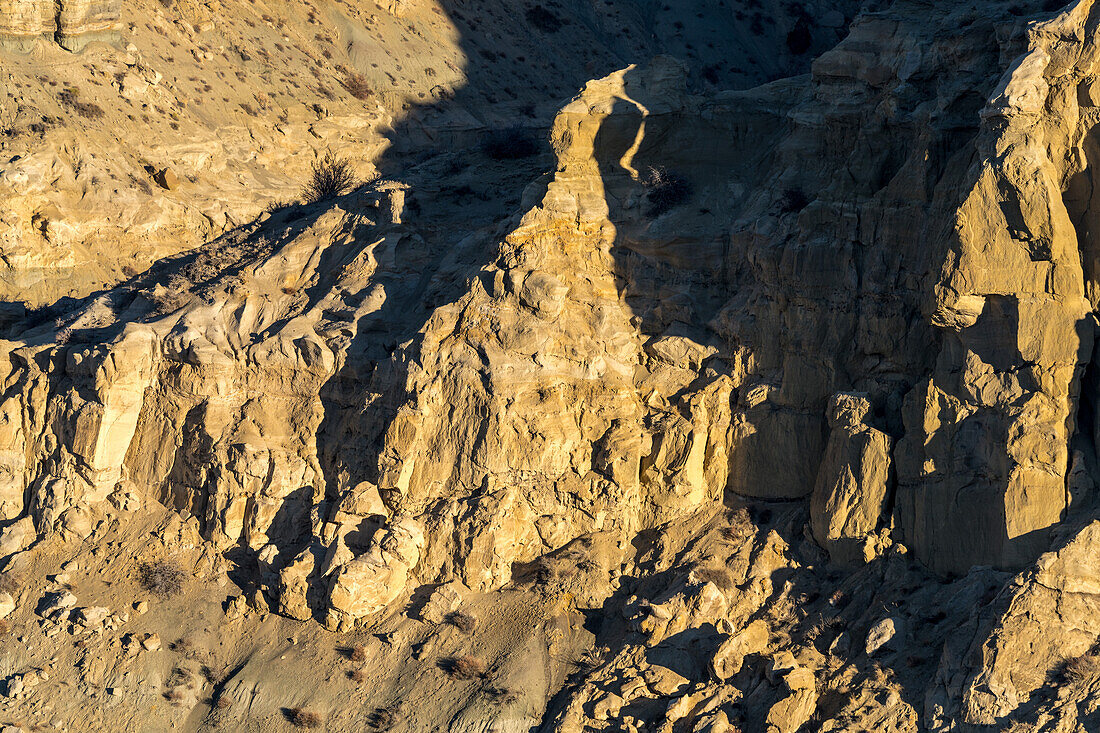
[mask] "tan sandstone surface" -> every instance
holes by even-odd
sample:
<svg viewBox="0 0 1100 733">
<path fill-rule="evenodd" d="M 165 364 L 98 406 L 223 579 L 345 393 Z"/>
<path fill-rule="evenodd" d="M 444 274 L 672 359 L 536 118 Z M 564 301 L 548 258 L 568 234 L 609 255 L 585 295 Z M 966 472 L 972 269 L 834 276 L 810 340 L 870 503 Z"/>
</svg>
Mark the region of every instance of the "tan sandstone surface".
<svg viewBox="0 0 1100 733">
<path fill-rule="evenodd" d="M 122 2 L 117 36 L 65 43 L 66 32 L 32 2 L 11 2 L 1 26 L 9 108 L 0 154 L 5 337 L 0 370 L 0 723 L 27 730 L 640 731 L 1040 731 L 1081 733 L 1100 729 L 1096 315 L 1100 297 L 1094 216 L 1100 6 L 1025 2 L 700 5 L 698 12 L 639 3 Z M 301 195 L 312 168 L 329 153 L 347 161 L 359 182 L 326 196 Z M 90 28 L 112 10 L 80 2 Z"/>
</svg>

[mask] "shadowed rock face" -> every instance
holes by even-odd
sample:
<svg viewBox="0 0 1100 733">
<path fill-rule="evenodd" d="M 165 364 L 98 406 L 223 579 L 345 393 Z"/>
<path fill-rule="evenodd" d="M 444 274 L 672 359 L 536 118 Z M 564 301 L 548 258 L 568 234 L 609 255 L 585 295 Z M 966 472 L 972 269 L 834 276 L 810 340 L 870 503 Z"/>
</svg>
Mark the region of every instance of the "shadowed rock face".
<svg viewBox="0 0 1100 733">
<path fill-rule="evenodd" d="M 118 41 L 120 25 L 120 14 L 123 0 L 4 0 L 0 5 L 0 45 L 17 50 L 29 48 L 35 39 L 44 37 L 55 41 L 70 51 L 79 51 L 88 43 L 95 40 Z"/>
</svg>

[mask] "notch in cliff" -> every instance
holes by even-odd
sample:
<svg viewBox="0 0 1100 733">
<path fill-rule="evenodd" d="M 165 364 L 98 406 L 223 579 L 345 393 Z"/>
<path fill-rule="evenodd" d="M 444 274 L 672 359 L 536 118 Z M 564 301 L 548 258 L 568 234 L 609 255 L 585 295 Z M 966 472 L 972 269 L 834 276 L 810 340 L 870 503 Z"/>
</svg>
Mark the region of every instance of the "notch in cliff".
<svg viewBox="0 0 1100 733">
<path fill-rule="evenodd" d="M 122 0 L 3 0 L 0 4 L 0 45 L 10 50 L 29 51 L 37 40 L 43 38 L 52 40 L 68 50 L 76 52 L 93 41 L 118 42 L 120 38 Z"/>
</svg>

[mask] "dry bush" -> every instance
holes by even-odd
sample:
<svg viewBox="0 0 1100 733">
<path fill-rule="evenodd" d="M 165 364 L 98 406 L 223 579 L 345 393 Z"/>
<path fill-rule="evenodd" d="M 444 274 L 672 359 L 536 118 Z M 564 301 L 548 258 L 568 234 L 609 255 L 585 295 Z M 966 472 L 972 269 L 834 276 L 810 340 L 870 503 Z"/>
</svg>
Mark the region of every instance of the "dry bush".
<svg viewBox="0 0 1100 733">
<path fill-rule="evenodd" d="M 292 725 L 299 728 L 319 728 L 323 722 L 320 713 L 303 708 L 291 708 L 287 714 L 287 718 Z"/>
<path fill-rule="evenodd" d="M 375 93 L 364 76 L 355 72 L 351 72 L 345 78 L 342 83 L 345 89 L 354 97 L 360 100 L 369 101 L 375 97 Z"/>
<path fill-rule="evenodd" d="M 795 188 L 784 190 L 780 202 L 781 210 L 785 213 L 802 211 L 809 203 L 809 199 L 801 189 Z"/>
<path fill-rule="evenodd" d="M 646 198 L 650 205 L 647 214 L 652 217 L 659 216 L 676 207 L 686 202 L 692 193 L 692 186 L 685 177 L 675 171 L 660 167 L 650 167 L 646 175 L 642 177 L 641 181 L 646 191 Z"/>
<path fill-rule="evenodd" d="M 347 677 L 355 682 L 360 684 L 366 681 L 367 677 L 366 672 L 362 669 L 358 668 L 348 672 Z"/>
<path fill-rule="evenodd" d="M 265 212 L 272 213 L 297 205 L 298 202 L 293 200 L 286 200 L 278 199 L 270 202 L 265 208 Z"/>
<path fill-rule="evenodd" d="M 141 586 L 147 591 L 163 598 L 167 598 L 177 594 L 181 591 L 185 575 L 183 571 L 177 564 L 162 559 L 147 563 L 141 563 L 138 567 L 138 579 Z"/>
<path fill-rule="evenodd" d="M 839 615 L 836 615 L 827 617 L 819 614 L 816 619 L 805 632 L 805 639 L 807 643 L 812 644 L 824 633 L 839 626 L 843 625 L 844 621 Z"/>
<path fill-rule="evenodd" d="M 456 680 L 468 680 L 478 678 L 484 676 L 487 670 L 487 665 L 481 658 L 470 655 L 463 655 L 465 656 L 454 657 L 447 660 L 442 665 L 451 679 Z"/>
<path fill-rule="evenodd" d="M 217 699 L 215 703 L 215 708 L 219 710 L 226 710 L 232 707 L 233 703 L 233 699 L 231 697 L 224 695 L 220 695 Z"/>
<path fill-rule="evenodd" d="M 1061 671 L 1062 677 L 1067 683 L 1078 684 L 1088 682 L 1100 675 L 1100 654 L 1090 652 L 1068 660 L 1063 665 Z"/>
<path fill-rule="evenodd" d="M 456 628 L 463 633 L 468 635 L 473 633 L 476 628 L 477 622 L 475 617 L 468 613 L 460 611 L 454 611 L 446 615 L 445 621 Z"/>
<path fill-rule="evenodd" d="M 19 593 L 23 586 L 23 577 L 18 573 L 9 571 L 0 573 L 0 592 L 5 592 L 14 596 Z"/>
<path fill-rule="evenodd" d="M 720 589 L 726 591 L 730 590 L 735 586 L 730 572 L 724 568 L 711 568 L 702 567 L 695 568 L 693 572 L 696 578 L 702 583 L 712 583 Z"/>
<path fill-rule="evenodd" d="M 510 688 L 490 687 L 483 691 L 492 704 L 502 707 L 515 702 L 520 698 L 519 692 Z"/>
<path fill-rule="evenodd" d="M 179 706 L 187 702 L 190 697 L 187 689 L 180 687 L 175 687 L 168 689 L 163 693 L 163 697 L 174 706 Z"/>
<path fill-rule="evenodd" d="M 153 289 L 146 294 L 154 304 L 154 313 L 161 315 L 173 312 L 189 304 L 195 299 L 191 291 L 193 284 L 183 273 L 173 273 L 162 289 Z"/>
<path fill-rule="evenodd" d="M 104 111 L 98 105 L 80 100 L 79 95 L 79 91 L 73 88 L 68 88 L 58 93 L 58 101 L 64 106 L 74 111 L 80 116 L 89 119 L 98 119 L 104 116 Z"/>
<path fill-rule="evenodd" d="M 559 30 L 563 26 L 563 21 L 555 14 L 540 4 L 536 4 L 526 10 L 525 17 L 528 23 L 534 27 L 546 33 L 553 33 Z"/>
<path fill-rule="evenodd" d="M 313 163 L 311 178 L 302 191 L 301 198 L 308 203 L 314 203 L 344 193 L 357 183 L 351 165 L 347 161 L 336 156 L 333 152 L 329 151 L 319 160 Z"/>
<path fill-rule="evenodd" d="M 391 729 L 402 719 L 401 710 L 397 707 L 392 706 L 385 708 L 376 708 L 368 717 L 368 725 L 377 730 L 386 731 Z"/>
<path fill-rule="evenodd" d="M 367 658 L 366 648 L 362 645 L 356 645 L 350 648 L 347 653 L 348 659 L 354 662 L 364 662 Z"/>
</svg>

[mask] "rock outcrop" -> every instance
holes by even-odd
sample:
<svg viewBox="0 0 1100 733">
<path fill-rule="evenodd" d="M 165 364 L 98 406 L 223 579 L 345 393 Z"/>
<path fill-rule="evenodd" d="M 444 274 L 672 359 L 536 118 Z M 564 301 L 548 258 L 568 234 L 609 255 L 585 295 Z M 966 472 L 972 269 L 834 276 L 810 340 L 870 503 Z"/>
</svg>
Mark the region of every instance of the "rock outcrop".
<svg viewBox="0 0 1100 733">
<path fill-rule="evenodd" d="M 250 121 L 205 127 L 162 160 L 129 140 L 118 165 L 82 146 L 13 156 L 0 173 L 13 204 L 0 218 L 11 291 L 21 292 L 64 258 L 72 269 L 116 255 L 92 244 L 148 235 L 154 264 L 72 285 L 73 300 L 6 307 L 0 373 L 0 612 L 30 631 L 0 638 L 14 711 L 47 679 L 23 660 L 58 647 L 88 696 L 128 697 L 81 711 L 84 730 L 147 713 L 158 730 L 193 722 L 238 729 L 329 719 L 332 729 L 377 728 L 466 731 L 963 731 L 1020 723 L 1059 733 L 1096 728 L 1100 690 L 1097 612 L 1097 424 L 1095 194 L 1099 6 L 1081 0 L 1062 10 L 1024 2 L 974 7 L 900 0 L 859 13 L 788 8 L 771 24 L 727 14 L 787 49 L 766 64 L 768 83 L 715 91 L 720 70 L 664 54 L 597 75 L 555 113 L 542 147 L 524 126 L 503 128 L 469 114 L 499 72 L 466 80 L 444 44 L 419 101 L 364 89 L 399 67 L 367 72 L 382 27 L 405 55 L 447 32 L 427 3 L 343 4 L 325 11 L 338 39 L 323 40 L 321 14 L 295 6 L 232 30 L 244 65 L 271 40 L 285 60 L 304 53 L 312 98 L 280 113 L 270 97 L 233 102 Z M 201 119 L 173 101 L 178 88 L 139 48 L 97 51 L 112 70 L 110 124 L 128 118 L 118 105 L 167 105 L 169 126 Z M 566 19 L 558 3 L 524 7 L 522 34 L 561 38 L 565 50 L 600 40 L 600 64 L 619 57 L 591 2 Z M 352 145 L 367 179 L 288 202 L 274 200 L 308 164 Z M 50 92 L 38 90 L 95 125 L 104 90 Z M 149 24 L 179 43 L 202 24 L 161 12 Z M 146 177 L 93 216 L 88 206 L 134 169 Z M 96 27 L 108 6 L 73 6 L 68 29 Z M 159 598 L 166 610 L 130 602 L 126 589 Z M 294 45 L 304 27 L 330 56 Z M 20 3 L 23 29 L 49 19 Z M 505 18 L 496 45 L 517 53 Z M 196 61 L 213 52 L 192 38 L 185 47 Z M 144 618 L 128 632 L 120 601 Z M 468 45 L 486 61 L 499 51 Z"/>
<path fill-rule="evenodd" d="M 871 405 L 864 395 L 840 394 L 831 399 L 829 416 L 830 433 L 811 500 L 811 525 L 814 536 L 836 562 L 869 561 L 874 555 L 874 548 L 866 545 L 886 513 L 889 484 L 891 480 L 891 442 L 890 436 L 865 424 Z"/>
<path fill-rule="evenodd" d="M 56 42 L 69 51 L 78 51 L 92 41 L 117 42 L 120 37 L 122 0 L 4 0 L 0 5 L 0 45 L 17 50 L 28 49 L 36 39 L 45 38 Z"/>
</svg>

